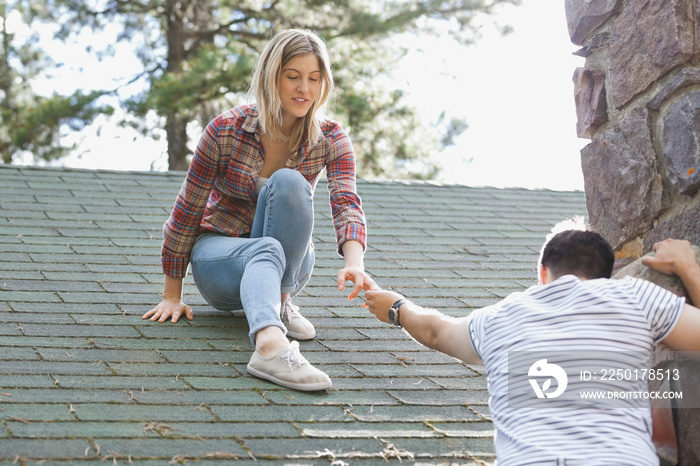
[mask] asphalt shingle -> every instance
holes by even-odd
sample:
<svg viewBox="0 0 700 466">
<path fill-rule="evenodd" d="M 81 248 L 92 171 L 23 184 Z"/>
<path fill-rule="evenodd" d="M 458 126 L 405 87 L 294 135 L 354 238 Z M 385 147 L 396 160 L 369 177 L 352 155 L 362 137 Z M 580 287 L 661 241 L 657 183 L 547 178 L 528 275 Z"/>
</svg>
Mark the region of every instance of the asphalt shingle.
<svg viewBox="0 0 700 466">
<path fill-rule="evenodd" d="M 185 283 L 185 299 L 195 310 L 195 321 L 156 325 L 139 317 L 158 302 L 162 284 L 160 265 L 161 229 L 185 174 L 118 172 L 0 166 L 0 420 L 0 464 L 27 464 L 44 460 L 44 464 L 183 464 L 190 462 L 253 464 L 375 464 L 380 461 L 413 461 L 417 464 L 490 464 L 494 461 L 493 430 L 488 413 L 486 379 L 478 366 L 470 366 L 420 346 L 399 330 L 379 322 L 361 306 L 361 298 L 351 302 L 333 286 L 342 261 L 337 255 L 324 181 L 316 190 L 316 267 L 310 283 L 295 301 L 315 324 L 318 338 L 300 345 L 305 356 L 332 377 L 335 386 L 327 393 L 297 393 L 248 376 L 245 367 L 251 352 L 244 315 L 215 312 L 202 300 L 189 276 Z M 418 303 L 458 317 L 535 283 L 535 264 L 543 238 L 555 222 L 586 213 L 583 193 L 542 190 L 478 188 L 431 183 L 358 181 L 369 225 L 369 244 L 365 265 L 381 286 L 404 293 Z"/>
</svg>

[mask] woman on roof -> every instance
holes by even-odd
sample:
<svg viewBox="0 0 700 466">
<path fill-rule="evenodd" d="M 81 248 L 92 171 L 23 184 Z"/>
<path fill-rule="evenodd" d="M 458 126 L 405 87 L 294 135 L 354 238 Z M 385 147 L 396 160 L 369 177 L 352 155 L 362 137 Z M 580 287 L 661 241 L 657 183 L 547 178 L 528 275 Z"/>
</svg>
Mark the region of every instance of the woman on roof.
<svg viewBox="0 0 700 466">
<path fill-rule="evenodd" d="M 327 50 L 323 41 L 308 30 L 285 30 L 274 36 L 264 48 L 253 76 L 249 93 L 257 102 L 228 110 L 211 121 L 202 135 L 170 217 L 163 227 L 162 264 L 165 277 L 163 301 L 142 317 L 157 322 L 177 322 L 182 315 L 193 320 L 193 310 L 182 301 L 183 279 L 190 263 L 195 283 L 203 297 L 214 308 L 225 311 L 244 309 L 249 325 L 249 336 L 255 349 L 247 368 L 249 373 L 289 388 L 307 391 L 331 388 L 330 378 L 312 365 L 300 354 L 297 341 L 290 343 L 287 336 L 300 340 L 314 339 L 315 328 L 290 301 L 309 280 L 314 265 L 313 230 L 313 193 L 321 172 L 326 168 L 332 213 L 339 253 L 344 256 L 345 265 L 337 274 L 338 289 L 343 290 L 347 279 L 355 284 L 348 299 L 356 297 L 360 291 L 378 289 L 364 269 L 363 258 L 366 242 L 366 226 L 360 198 L 356 192 L 354 151 L 348 135 L 338 123 L 322 117 L 322 111 L 334 87 Z"/>
</svg>

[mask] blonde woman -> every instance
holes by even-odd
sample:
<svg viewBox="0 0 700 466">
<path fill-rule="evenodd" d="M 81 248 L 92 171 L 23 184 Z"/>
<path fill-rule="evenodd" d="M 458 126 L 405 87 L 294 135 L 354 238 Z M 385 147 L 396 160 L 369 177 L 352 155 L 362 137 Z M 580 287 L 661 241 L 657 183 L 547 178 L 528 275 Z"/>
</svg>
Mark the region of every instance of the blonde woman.
<svg viewBox="0 0 700 466">
<path fill-rule="evenodd" d="M 193 310 L 182 301 L 182 281 L 189 263 L 199 291 L 208 303 L 218 310 L 244 309 L 249 325 L 249 336 L 255 349 L 247 368 L 250 374 L 289 388 L 306 391 L 322 390 L 332 387 L 330 378 L 312 365 L 300 354 L 298 344 L 287 339 L 305 340 L 315 338 L 314 324 L 301 315 L 291 300 L 309 280 L 314 265 L 314 251 L 311 239 L 313 228 L 313 192 L 322 170 L 326 168 L 332 214 L 339 252 L 345 259 L 344 267 L 337 274 L 338 290 L 344 290 L 346 280 L 355 283 L 348 299 L 353 299 L 363 290 L 378 289 L 364 269 L 363 256 L 366 245 L 366 226 L 360 198 L 356 192 L 354 152 L 349 137 L 338 123 L 321 117 L 323 109 L 334 88 L 326 46 L 318 36 L 306 30 L 285 30 L 273 37 L 263 50 L 253 77 L 249 93 L 256 102 L 231 109 L 212 120 L 203 133 L 170 217 L 164 226 L 162 261 L 165 278 L 163 301 L 142 317 L 157 322 L 177 322 L 182 315 L 193 320 Z"/>
</svg>

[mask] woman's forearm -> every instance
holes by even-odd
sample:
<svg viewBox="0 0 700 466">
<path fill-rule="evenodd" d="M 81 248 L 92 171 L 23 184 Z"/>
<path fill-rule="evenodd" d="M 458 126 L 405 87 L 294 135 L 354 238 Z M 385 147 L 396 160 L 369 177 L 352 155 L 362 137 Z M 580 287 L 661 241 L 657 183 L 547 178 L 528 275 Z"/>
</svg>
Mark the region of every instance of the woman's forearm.
<svg viewBox="0 0 700 466">
<path fill-rule="evenodd" d="M 362 244 L 357 241 L 353 240 L 347 240 L 342 245 L 342 249 L 345 260 L 346 267 L 355 266 L 364 268 L 364 257 L 363 259 L 364 252 Z"/>
<path fill-rule="evenodd" d="M 182 299 L 183 289 L 183 279 L 165 275 L 164 287 L 162 295 L 163 299 Z"/>
</svg>

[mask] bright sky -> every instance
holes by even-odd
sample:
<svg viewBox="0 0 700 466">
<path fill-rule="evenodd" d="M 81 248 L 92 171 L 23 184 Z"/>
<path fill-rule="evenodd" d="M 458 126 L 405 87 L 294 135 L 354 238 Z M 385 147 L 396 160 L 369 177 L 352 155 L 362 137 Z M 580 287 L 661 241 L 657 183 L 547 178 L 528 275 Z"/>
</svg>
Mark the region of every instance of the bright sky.
<svg viewBox="0 0 700 466">
<path fill-rule="evenodd" d="M 484 25 L 481 38 L 472 47 L 461 47 L 432 38 L 421 38 L 396 74 L 400 83 L 409 93 L 410 101 L 431 120 L 435 121 L 443 109 L 450 116 L 465 118 L 469 127 L 439 159 L 444 169 L 439 181 L 476 186 L 543 188 L 558 190 L 583 190 L 579 151 L 589 141 L 577 138 L 572 76 L 575 68 L 583 65 L 583 59 L 572 55 L 577 47 L 571 44 L 567 31 L 563 2 L 554 0 L 523 0 L 520 6 L 503 8 L 495 18 L 496 23 L 513 25 L 514 32 L 502 38 L 492 26 Z M 164 170 L 167 160 L 165 139 L 155 141 L 141 138 L 133 131 L 106 124 L 94 124 L 88 131 L 78 153 L 61 160 L 59 164 L 70 167 L 127 170 Z M 117 59 L 103 61 L 97 69 L 85 58 L 84 66 L 77 65 L 49 85 L 57 91 L 67 93 L 63 86 L 74 86 L 79 78 L 88 87 L 105 76 L 118 77 L 134 58 L 120 53 Z M 75 59 L 75 48 L 66 47 Z M 94 88 L 107 86 L 103 81 Z"/>
<path fill-rule="evenodd" d="M 441 157 L 444 169 L 440 181 L 477 186 L 544 188 L 559 190 L 583 190 L 583 179 L 580 166 L 580 149 L 590 141 L 576 137 L 576 119 L 572 76 L 576 67 L 583 66 L 584 59 L 571 54 L 578 48 L 569 41 L 564 11 L 564 2 L 551 0 L 523 0 L 521 6 L 504 8 L 496 18 L 498 24 L 512 24 L 514 32 L 504 37 L 497 33 L 493 27 L 484 27 L 481 39 L 472 47 L 451 48 L 423 39 L 423 52 L 418 52 L 403 73 L 396 74 L 412 77 L 408 87 L 416 104 L 436 118 L 444 107 L 456 116 L 465 117 L 469 127 Z M 450 70 L 455 76 L 450 76 L 437 70 Z"/>
</svg>

